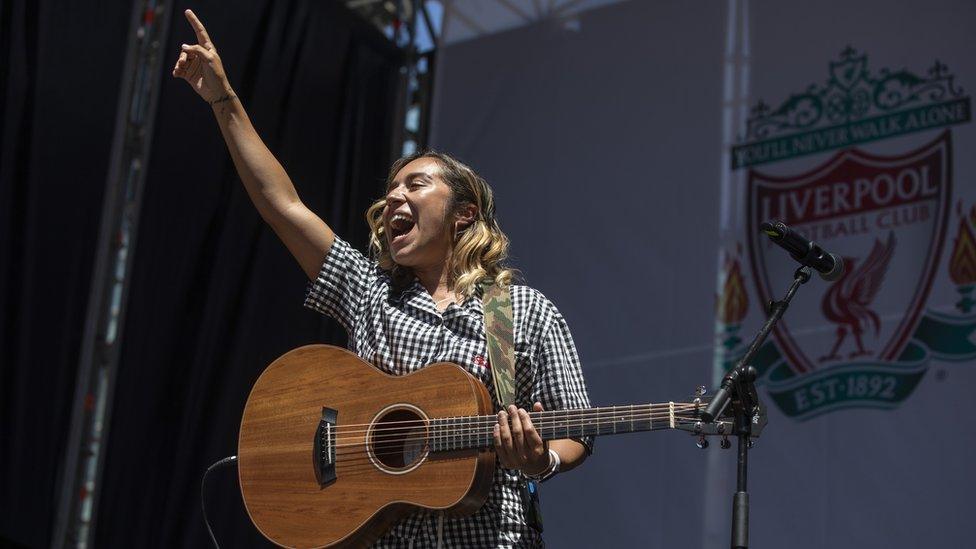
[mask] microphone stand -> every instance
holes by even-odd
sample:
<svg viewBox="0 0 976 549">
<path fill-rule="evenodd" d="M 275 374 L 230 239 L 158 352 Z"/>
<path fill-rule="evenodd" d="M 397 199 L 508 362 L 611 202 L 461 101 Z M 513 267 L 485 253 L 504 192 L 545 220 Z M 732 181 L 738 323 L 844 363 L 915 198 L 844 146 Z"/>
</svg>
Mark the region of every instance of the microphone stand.
<svg viewBox="0 0 976 549">
<path fill-rule="evenodd" d="M 703 421 L 710 422 L 721 416 L 731 400 L 734 419 L 734 427 L 733 432 L 738 439 L 737 472 L 737 487 L 733 499 L 731 549 L 748 549 L 748 525 L 749 505 L 747 488 L 748 450 L 751 446 L 752 423 L 760 420 L 761 405 L 754 384 L 757 373 L 756 369 L 749 364 L 768 335 L 785 312 L 799 287 L 810 279 L 810 269 L 804 266 L 797 269 L 794 274 L 794 279 L 786 294 L 780 301 L 770 301 L 769 315 L 745 354 L 723 379 L 719 389 L 701 416 Z"/>
</svg>

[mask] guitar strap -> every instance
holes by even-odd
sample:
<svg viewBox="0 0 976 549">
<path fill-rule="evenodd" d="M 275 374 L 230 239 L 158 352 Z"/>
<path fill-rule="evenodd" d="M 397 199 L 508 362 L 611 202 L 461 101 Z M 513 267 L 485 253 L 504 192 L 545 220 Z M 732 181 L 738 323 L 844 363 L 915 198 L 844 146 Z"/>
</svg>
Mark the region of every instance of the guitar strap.
<svg viewBox="0 0 976 549">
<path fill-rule="evenodd" d="M 503 408 L 515 403 L 515 389 L 516 385 L 514 329 L 514 318 L 510 287 L 504 287 L 496 283 L 483 285 L 483 309 L 490 368 L 497 399 Z M 522 488 L 522 498 L 529 525 L 542 532 L 543 526 L 538 487 L 538 482 L 528 480 Z"/>
<path fill-rule="evenodd" d="M 510 290 L 497 284 L 486 285 L 483 294 L 484 319 L 490 367 L 497 399 L 503 408 L 515 403 L 515 368 L 514 319 Z"/>
</svg>

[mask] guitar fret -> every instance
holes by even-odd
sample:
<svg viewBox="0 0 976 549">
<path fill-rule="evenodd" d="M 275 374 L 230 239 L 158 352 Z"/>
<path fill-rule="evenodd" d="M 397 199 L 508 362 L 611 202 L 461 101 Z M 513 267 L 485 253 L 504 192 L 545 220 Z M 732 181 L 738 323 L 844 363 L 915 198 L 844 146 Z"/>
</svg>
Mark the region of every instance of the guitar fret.
<svg viewBox="0 0 976 549">
<path fill-rule="evenodd" d="M 558 410 L 529 413 L 537 430 L 544 440 L 549 440 L 628 433 L 669 427 L 674 428 L 678 426 L 678 403 L 669 402 L 657 405 L 652 404 L 611 406 L 597 408 Z M 432 451 L 451 451 L 488 448 L 494 447 L 494 416 L 457 416 L 429 420 L 429 446 Z"/>
</svg>

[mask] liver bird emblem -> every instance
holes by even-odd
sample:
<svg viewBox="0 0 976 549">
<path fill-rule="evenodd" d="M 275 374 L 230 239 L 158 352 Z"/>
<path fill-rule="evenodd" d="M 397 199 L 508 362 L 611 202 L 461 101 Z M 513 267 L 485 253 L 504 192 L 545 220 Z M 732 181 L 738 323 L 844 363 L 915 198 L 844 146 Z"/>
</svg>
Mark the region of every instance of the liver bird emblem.
<svg viewBox="0 0 976 549">
<path fill-rule="evenodd" d="M 876 238 L 871 251 L 865 260 L 855 269 L 856 258 L 843 257 L 844 267 L 844 275 L 829 288 L 822 301 L 822 310 L 826 318 L 837 325 L 836 340 L 830 353 L 818 359 L 822 362 L 840 359 L 839 349 L 849 334 L 853 335 L 856 349 L 849 354 L 849 358 L 872 354 L 864 347 L 862 335 L 866 329 L 873 329 L 876 338 L 880 331 L 880 319 L 871 306 L 882 284 L 897 242 L 892 231 L 884 244 Z"/>
</svg>

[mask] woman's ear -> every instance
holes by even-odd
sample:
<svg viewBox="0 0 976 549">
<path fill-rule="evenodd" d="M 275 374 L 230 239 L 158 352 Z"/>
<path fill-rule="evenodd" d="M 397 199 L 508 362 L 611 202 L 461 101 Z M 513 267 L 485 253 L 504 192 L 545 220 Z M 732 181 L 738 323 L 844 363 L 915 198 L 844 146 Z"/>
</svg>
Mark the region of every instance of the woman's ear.
<svg viewBox="0 0 976 549">
<path fill-rule="evenodd" d="M 457 232 L 460 232 L 472 224 L 477 219 L 478 209 L 474 204 L 468 203 L 459 208 L 456 214 L 456 222 L 455 227 Z"/>
</svg>

